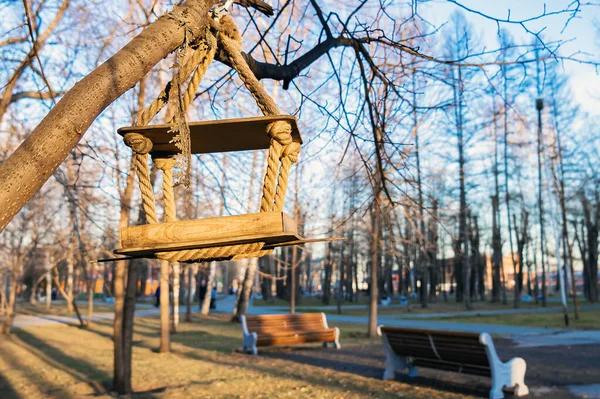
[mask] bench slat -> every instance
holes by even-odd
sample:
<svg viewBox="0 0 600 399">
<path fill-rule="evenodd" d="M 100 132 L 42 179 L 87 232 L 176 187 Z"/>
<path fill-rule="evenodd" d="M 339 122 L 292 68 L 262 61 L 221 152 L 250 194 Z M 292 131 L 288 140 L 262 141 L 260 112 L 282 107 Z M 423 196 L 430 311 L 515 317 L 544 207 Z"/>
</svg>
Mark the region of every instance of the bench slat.
<svg viewBox="0 0 600 399">
<path fill-rule="evenodd" d="M 256 339 L 252 346 L 271 346 L 286 345 L 319 342 L 329 342 L 334 343 L 336 347 L 339 347 L 338 338 L 338 329 L 334 328 L 326 328 L 326 322 L 322 313 L 310 313 L 309 314 L 287 315 L 265 315 L 245 316 L 245 322 L 247 331 L 251 334 L 256 332 Z M 253 353 L 257 353 L 254 349 Z"/>
<path fill-rule="evenodd" d="M 491 372 L 489 367 L 479 367 L 471 365 L 451 362 L 437 361 L 433 360 L 419 359 L 415 359 L 414 362 L 415 366 L 419 367 L 423 367 L 463 373 L 491 377 Z"/>
<path fill-rule="evenodd" d="M 460 371 L 466 373 L 480 375 L 489 375 L 489 361 L 485 349 L 479 342 L 479 334 L 459 332 L 422 329 L 413 329 L 398 327 L 381 327 L 381 332 L 385 335 L 392 350 L 398 355 L 412 358 L 415 365 L 452 371 Z"/>
</svg>

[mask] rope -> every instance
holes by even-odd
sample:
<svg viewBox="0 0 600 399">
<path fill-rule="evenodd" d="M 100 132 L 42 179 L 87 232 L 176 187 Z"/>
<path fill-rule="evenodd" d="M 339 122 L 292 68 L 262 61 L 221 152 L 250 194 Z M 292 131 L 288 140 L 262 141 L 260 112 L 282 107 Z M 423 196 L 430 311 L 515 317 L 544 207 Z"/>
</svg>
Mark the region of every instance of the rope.
<svg viewBox="0 0 600 399">
<path fill-rule="evenodd" d="M 232 65 L 254 98 L 259 107 L 265 115 L 280 115 L 279 109 L 272 98 L 266 92 L 248 65 L 242 54 L 242 40 L 238 29 L 232 17 L 224 14 L 221 18 L 221 28 L 219 32 L 219 38 L 223 48 L 226 52 Z"/>
<path fill-rule="evenodd" d="M 284 145 L 287 145 L 287 137 L 284 135 L 279 135 L 271 138 L 268 156 L 266 173 L 265 174 L 263 185 L 263 194 L 261 200 L 260 212 L 266 212 L 271 211 L 273 206 L 275 195 L 277 181 L 277 177 L 279 172 L 280 160 L 284 149 Z M 274 130 L 268 129 L 269 133 L 275 132 Z M 291 141 L 291 134 L 289 137 L 289 141 Z"/>
<path fill-rule="evenodd" d="M 163 171 L 163 192 L 165 212 L 164 219 L 165 222 L 172 222 L 176 221 L 176 207 L 173 186 L 173 169 L 176 163 L 175 159 L 171 158 L 157 158 L 153 160 L 157 167 Z"/>
<path fill-rule="evenodd" d="M 267 133 L 271 139 L 266 172 L 263 187 L 260 210 L 262 212 L 283 209 L 284 200 L 289 174 L 289 169 L 294 161 L 289 164 L 284 171 L 284 179 L 277 182 L 280 173 L 281 159 L 286 147 L 292 144 L 291 125 L 288 121 L 277 121 L 267 126 Z M 224 14 L 221 18 L 221 28 L 219 32 L 219 38 L 232 66 L 236 69 L 241 79 L 254 98 L 261 111 L 266 115 L 271 116 L 280 115 L 280 111 L 273 99 L 269 96 L 248 65 L 242 54 L 242 40 L 233 18 Z M 289 154 L 295 151 L 297 156 L 297 152 L 294 148 Z M 277 190 L 280 194 L 275 196 Z M 294 157 L 290 156 L 290 162 Z"/>
<path fill-rule="evenodd" d="M 241 259 L 250 256 L 245 256 L 259 252 L 264 245 L 264 243 L 251 243 L 249 244 L 232 245 L 226 246 L 205 248 L 166 252 L 157 253 L 157 258 L 170 261 L 189 262 L 194 262 L 200 259 L 204 261 L 238 259 Z"/>
<path fill-rule="evenodd" d="M 208 30 L 206 36 L 207 40 L 201 43 L 194 53 L 189 62 L 196 67 L 194 73 L 183 98 L 183 112 L 185 113 L 193 100 L 198 87 L 208 67 L 214 59 L 217 47 L 217 42 L 215 36 Z"/>
<path fill-rule="evenodd" d="M 143 206 L 146 217 L 149 224 L 154 224 L 158 223 L 156 212 L 153 190 L 149 174 L 148 159 L 148 154 L 151 150 L 153 146 L 151 140 L 138 133 L 127 133 L 124 137 L 124 143 L 134 151 L 135 155 L 133 159 L 134 164 L 139 183 Z"/>
<path fill-rule="evenodd" d="M 214 58 L 217 44 L 216 39 L 208 28 L 204 39 L 191 54 L 183 67 L 180 67 L 178 72 L 171 81 L 170 86 L 169 97 L 172 105 L 169 109 L 169 113 L 167 119 L 171 126 L 169 133 L 174 135 L 171 141 L 178 148 L 180 153 L 176 157 L 178 170 L 175 176 L 177 184 L 182 184 L 187 188 L 189 188 L 190 177 L 191 173 L 191 142 L 189 126 L 186 121 L 185 116 L 190 104 L 193 100 L 198 86 L 208 67 Z M 178 53 L 179 60 L 178 65 L 184 64 L 182 60 L 187 53 L 188 45 L 184 44 L 183 50 Z M 181 83 L 185 81 L 192 72 L 192 75 L 186 91 L 182 94 L 180 89 Z"/>
<path fill-rule="evenodd" d="M 131 148 L 135 154 L 133 160 L 138 178 L 142 199 L 142 203 L 146 217 L 149 223 L 159 223 L 156 214 L 155 199 L 149 173 L 148 160 L 148 154 L 152 149 L 152 142 L 141 134 L 135 133 L 129 133 L 124 136 L 124 143 Z M 200 43 L 180 71 L 180 76 L 189 76 L 193 71 L 194 73 L 183 99 L 184 113 L 192 101 L 197 87 L 213 59 L 217 46 L 215 36 L 207 30 L 206 40 Z M 136 122 L 136 126 L 146 126 L 168 102 L 172 83 L 171 81 L 161 92 L 153 102 L 141 112 Z M 173 210 L 165 210 L 165 218 L 172 217 L 175 221 L 174 201 L 173 197 Z M 171 194 L 173 177 L 171 168 L 170 172 Z M 163 176 L 163 186 L 165 181 Z"/>
<path fill-rule="evenodd" d="M 297 162 L 300 149 L 300 143 L 292 142 L 286 146 L 283 152 L 280 171 L 275 199 L 274 210 L 280 212 L 283 210 L 284 202 L 286 194 L 290 170 L 292 165 Z"/>
</svg>

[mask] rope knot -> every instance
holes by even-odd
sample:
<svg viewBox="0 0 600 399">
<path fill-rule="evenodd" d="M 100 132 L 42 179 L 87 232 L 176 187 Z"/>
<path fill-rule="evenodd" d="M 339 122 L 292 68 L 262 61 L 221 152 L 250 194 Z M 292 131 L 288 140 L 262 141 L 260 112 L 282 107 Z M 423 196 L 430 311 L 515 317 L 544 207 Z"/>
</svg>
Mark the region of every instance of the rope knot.
<svg viewBox="0 0 600 399">
<path fill-rule="evenodd" d="M 167 170 L 171 170 L 175 167 L 176 163 L 176 162 L 175 158 L 155 158 L 153 160 L 157 168 L 161 169 L 163 172 Z"/>
<path fill-rule="evenodd" d="M 301 147 L 299 143 L 295 142 L 292 142 L 286 146 L 283 152 L 282 157 L 287 157 L 292 163 L 296 163 L 297 162 L 300 150 Z"/>
<path fill-rule="evenodd" d="M 267 133 L 271 139 L 278 141 L 281 145 L 286 146 L 292 143 L 292 136 L 291 134 L 292 128 L 291 124 L 287 121 L 280 120 L 270 123 L 267 127 Z"/>
<path fill-rule="evenodd" d="M 152 141 L 141 134 L 137 133 L 126 133 L 123 138 L 125 144 L 129 147 L 136 153 L 142 155 L 148 154 L 152 150 L 153 146 Z"/>
<path fill-rule="evenodd" d="M 237 26 L 234 21 L 232 17 L 226 14 L 221 16 L 220 23 L 220 28 L 219 32 L 220 36 L 224 36 L 233 41 L 241 48 L 242 43 L 242 39 Z"/>
</svg>

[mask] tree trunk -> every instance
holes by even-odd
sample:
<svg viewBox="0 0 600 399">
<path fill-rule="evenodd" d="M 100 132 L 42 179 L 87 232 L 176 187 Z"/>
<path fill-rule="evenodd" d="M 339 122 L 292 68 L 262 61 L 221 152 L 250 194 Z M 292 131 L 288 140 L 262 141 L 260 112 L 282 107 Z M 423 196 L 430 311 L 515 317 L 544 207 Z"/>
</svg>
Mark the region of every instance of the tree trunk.
<svg viewBox="0 0 600 399">
<path fill-rule="evenodd" d="M 493 195 L 492 200 L 493 223 L 492 232 L 492 303 L 496 303 L 500 302 L 501 286 L 501 278 L 500 274 L 502 259 L 502 246 L 500 233 L 500 229 L 498 224 L 499 218 L 499 199 L 497 195 Z"/>
<path fill-rule="evenodd" d="M 66 292 L 70 297 L 74 298 L 73 281 L 74 262 L 73 259 L 74 253 L 73 249 L 74 244 L 73 240 L 70 240 L 69 245 L 67 256 L 67 273 Z M 71 302 L 67 300 L 67 306 L 69 311 L 73 312 L 73 306 Z"/>
<path fill-rule="evenodd" d="M 215 283 L 216 267 L 216 262 L 210 262 L 208 275 L 206 287 L 206 292 L 204 293 L 204 297 L 202 302 L 201 315 L 208 315 L 210 311 L 211 300 L 212 288 Z"/>
<path fill-rule="evenodd" d="M 160 303 L 160 342 L 159 353 L 165 353 L 170 352 L 170 313 L 169 315 L 170 308 L 169 303 L 170 299 L 169 286 L 169 281 L 170 267 L 169 262 L 165 260 L 160 260 L 160 295 L 159 299 Z"/>
<path fill-rule="evenodd" d="M 122 349 L 123 377 L 124 384 L 123 388 L 126 393 L 130 393 L 132 390 L 131 382 L 132 370 L 132 351 L 133 331 L 135 306 L 137 283 L 137 275 L 136 266 L 138 262 L 130 261 L 128 265 L 128 271 L 125 296 L 123 309 L 122 340 L 123 338 Z"/>
<path fill-rule="evenodd" d="M 596 194 L 596 203 L 594 208 L 589 200 L 582 194 L 582 202 L 584 213 L 584 218 L 586 227 L 587 245 L 587 256 L 589 268 L 590 282 L 590 301 L 593 303 L 598 301 L 598 260 L 599 256 L 598 251 L 600 212 L 600 202 L 598 199 L 598 194 Z"/>
<path fill-rule="evenodd" d="M 377 280 L 378 281 L 379 246 L 379 236 L 381 220 L 380 203 L 382 199 L 380 190 L 376 188 L 376 194 L 373 202 L 372 221 L 372 229 L 371 258 L 370 283 L 369 282 L 370 293 L 368 319 L 368 337 L 372 338 L 377 336 L 377 321 L 378 301 L 379 297 Z"/>
<path fill-rule="evenodd" d="M 187 274 L 187 291 L 186 304 L 187 302 L 186 311 L 186 315 L 185 322 L 192 322 L 192 314 L 193 294 L 192 287 L 195 286 L 194 282 L 194 278 L 193 265 L 189 265 L 186 270 Z"/>
<path fill-rule="evenodd" d="M 246 315 L 248 310 L 252 289 L 257 268 L 258 268 L 258 258 L 250 258 L 249 261 L 248 266 L 244 280 L 244 282 L 241 288 L 241 294 L 240 299 L 238 303 L 236 314 L 237 319 L 242 315 Z"/>
<path fill-rule="evenodd" d="M 50 256 L 49 252 L 45 250 L 44 261 L 44 265 L 46 269 L 46 308 L 49 309 L 51 308 L 52 298 L 52 272 Z M 73 298 L 73 296 L 70 297 Z"/>
<path fill-rule="evenodd" d="M 15 255 L 11 274 L 10 277 L 8 298 L 7 305 L 6 317 L 3 324 L 2 333 L 6 335 L 11 333 L 12 325 L 16 312 L 16 294 L 18 271 L 18 261 Z"/>
<path fill-rule="evenodd" d="M 130 392 L 131 384 L 125 377 L 129 374 L 126 370 L 126 366 L 123 362 L 124 357 L 123 338 L 123 314 L 125 297 L 124 286 L 125 273 L 126 265 L 126 261 L 117 261 L 115 267 L 115 274 L 113 275 L 114 285 L 115 311 L 113 331 L 114 347 L 114 367 L 113 390 L 120 394 L 126 394 Z"/>
<path fill-rule="evenodd" d="M 180 262 L 173 262 L 173 285 L 172 289 L 173 295 L 173 307 L 172 328 L 173 332 L 177 332 L 179 324 L 179 310 L 180 288 Z"/>
<path fill-rule="evenodd" d="M 332 256 L 332 244 L 330 241 L 327 245 L 325 264 L 324 271 L 324 280 L 322 285 L 323 289 L 322 296 L 322 301 L 324 305 L 329 305 L 330 301 L 331 291 L 331 284 L 333 263 Z"/>
<path fill-rule="evenodd" d="M 296 270 L 299 266 L 298 257 L 298 250 L 295 244 L 292 249 L 291 265 L 290 276 L 290 314 L 295 314 L 296 299 L 297 285 L 297 274 Z"/>
<path fill-rule="evenodd" d="M 86 326 L 91 326 L 92 322 L 94 302 L 95 289 L 97 280 L 97 270 L 93 270 L 97 267 L 97 263 L 92 265 L 92 271 L 91 269 L 92 276 L 90 276 L 91 280 L 88 289 L 88 310 Z"/>
<path fill-rule="evenodd" d="M 542 274 L 542 285 L 541 289 L 542 293 L 542 306 L 546 306 L 547 303 L 546 298 L 546 275 L 545 252 L 545 241 L 544 218 L 542 175 L 542 116 L 541 112 L 543 107 L 543 103 L 541 99 L 537 99 L 536 106 L 538 113 L 537 151 L 538 169 L 538 210 L 540 233 L 540 246 L 541 252 Z"/>
</svg>

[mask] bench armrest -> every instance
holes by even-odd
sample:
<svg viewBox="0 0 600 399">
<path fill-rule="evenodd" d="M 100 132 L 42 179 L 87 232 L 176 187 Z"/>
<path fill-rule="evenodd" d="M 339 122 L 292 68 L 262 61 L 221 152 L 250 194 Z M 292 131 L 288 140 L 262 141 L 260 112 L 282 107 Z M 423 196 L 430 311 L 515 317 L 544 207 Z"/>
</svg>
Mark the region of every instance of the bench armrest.
<svg viewBox="0 0 600 399">
<path fill-rule="evenodd" d="M 526 363 L 524 359 L 520 358 L 514 358 L 505 363 L 500 360 L 490 335 L 486 333 L 482 333 L 479 337 L 479 341 L 485 349 L 489 361 L 492 378 L 492 388 L 490 394 L 490 398 L 495 399 L 504 397 L 502 390 L 503 387 L 514 388 L 514 396 L 522 396 L 526 395 L 530 392 L 524 381 L 526 370 Z"/>
<path fill-rule="evenodd" d="M 245 336 L 246 335 L 250 335 L 247 325 L 246 315 L 240 315 L 240 321 L 242 326 L 242 330 Z"/>
<path fill-rule="evenodd" d="M 324 329 L 329 329 L 328 324 L 326 316 L 327 315 L 323 312 L 321 312 L 321 313 L 323 324 Z"/>
</svg>

